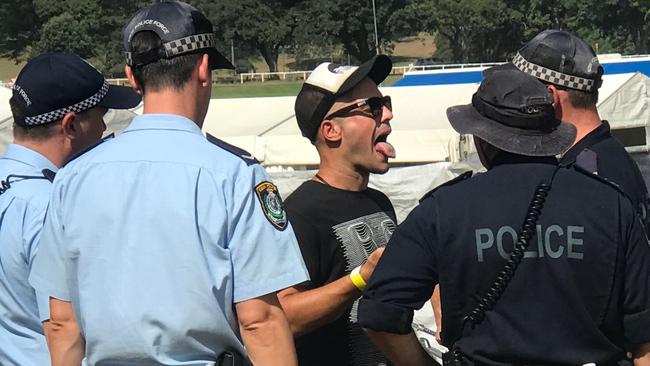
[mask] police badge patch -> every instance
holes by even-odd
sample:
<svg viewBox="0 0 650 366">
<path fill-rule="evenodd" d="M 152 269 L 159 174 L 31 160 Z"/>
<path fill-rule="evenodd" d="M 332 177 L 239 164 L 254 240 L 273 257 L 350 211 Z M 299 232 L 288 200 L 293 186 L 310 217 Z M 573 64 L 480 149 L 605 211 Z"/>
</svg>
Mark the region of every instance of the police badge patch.
<svg viewBox="0 0 650 366">
<path fill-rule="evenodd" d="M 255 189 L 256 194 L 259 200 L 263 211 L 266 217 L 273 226 L 282 231 L 287 227 L 287 218 L 280 195 L 276 186 L 272 183 L 267 181 L 263 181 L 256 186 Z"/>
</svg>

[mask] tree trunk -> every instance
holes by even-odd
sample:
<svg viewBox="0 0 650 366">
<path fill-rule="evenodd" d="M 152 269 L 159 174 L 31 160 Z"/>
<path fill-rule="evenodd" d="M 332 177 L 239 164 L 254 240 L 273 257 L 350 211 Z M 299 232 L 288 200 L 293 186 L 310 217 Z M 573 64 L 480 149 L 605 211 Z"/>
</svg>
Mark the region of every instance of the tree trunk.
<svg viewBox="0 0 650 366">
<path fill-rule="evenodd" d="M 279 51 L 278 47 L 273 47 L 264 43 L 257 46 L 260 53 L 269 67 L 269 72 L 277 72 L 278 61 Z"/>
</svg>

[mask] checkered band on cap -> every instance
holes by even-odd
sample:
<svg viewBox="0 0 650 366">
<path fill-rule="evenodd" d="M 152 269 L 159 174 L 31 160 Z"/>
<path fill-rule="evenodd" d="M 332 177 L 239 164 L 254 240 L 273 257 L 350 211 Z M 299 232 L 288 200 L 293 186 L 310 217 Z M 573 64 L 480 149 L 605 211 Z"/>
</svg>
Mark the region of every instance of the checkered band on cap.
<svg viewBox="0 0 650 366">
<path fill-rule="evenodd" d="M 166 58 L 169 58 L 201 49 L 210 48 L 216 48 L 216 40 L 214 34 L 210 33 L 201 34 L 193 35 L 174 40 L 163 44 Z M 127 65 L 133 65 L 133 57 L 132 52 L 125 52 Z"/>
<path fill-rule="evenodd" d="M 71 106 L 38 115 L 37 116 L 25 117 L 25 124 L 29 126 L 34 126 L 46 124 L 57 120 L 63 117 L 66 113 L 73 112 L 79 113 L 95 106 L 101 101 L 108 92 L 109 88 L 109 85 L 105 80 L 98 92 L 86 99 Z"/>
<path fill-rule="evenodd" d="M 180 55 L 200 49 L 216 47 L 216 42 L 214 34 L 206 33 L 202 34 L 193 35 L 175 40 L 163 44 L 167 57 L 170 57 Z"/>
<path fill-rule="evenodd" d="M 569 88 L 589 92 L 594 88 L 595 82 L 594 80 L 579 77 L 562 73 L 533 63 L 528 61 L 518 53 L 513 58 L 512 62 L 518 69 L 544 81 Z"/>
</svg>

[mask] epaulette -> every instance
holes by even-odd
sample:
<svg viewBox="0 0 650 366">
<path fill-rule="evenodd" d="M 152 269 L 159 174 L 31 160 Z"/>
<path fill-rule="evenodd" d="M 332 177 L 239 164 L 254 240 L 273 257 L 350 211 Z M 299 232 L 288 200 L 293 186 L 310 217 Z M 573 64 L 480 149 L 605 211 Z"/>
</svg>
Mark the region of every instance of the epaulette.
<svg viewBox="0 0 650 366">
<path fill-rule="evenodd" d="M 260 164 L 258 160 L 251 154 L 244 150 L 236 146 L 232 145 L 209 134 L 206 134 L 207 140 L 215 145 L 216 145 L 236 156 L 242 159 L 248 166 L 256 164 Z"/>
<path fill-rule="evenodd" d="M 613 188 L 626 197 L 631 200 L 629 196 L 623 189 L 623 188 L 616 183 L 608 179 L 588 170 L 576 163 L 569 165 L 569 168 L 573 168 L 575 171 L 580 173 L 605 184 Z"/>
<path fill-rule="evenodd" d="M 432 195 L 439 189 L 443 187 L 450 186 L 462 181 L 463 181 L 472 177 L 473 172 L 471 171 L 467 171 L 452 179 L 436 187 L 422 196 L 419 201 L 420 203 Z"/>
<path fill-rule="evenodd" d="M 100 145 L 105 142 L 114 138 L 115 137 L 114 133 L 112 133 L 107 136 L 103 138 L 98 142 L 97 143 L 86 148 L 72 155 L 64 164 L 64 166 L 83 155 L 89 151 Z"/>
</svg>

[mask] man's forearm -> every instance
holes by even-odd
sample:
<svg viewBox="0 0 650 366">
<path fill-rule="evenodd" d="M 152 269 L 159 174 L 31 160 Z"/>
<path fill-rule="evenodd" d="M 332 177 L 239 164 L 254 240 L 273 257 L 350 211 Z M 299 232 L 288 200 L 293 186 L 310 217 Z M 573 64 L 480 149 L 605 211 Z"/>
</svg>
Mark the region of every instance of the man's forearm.
<svg viewBox="0 0 650 366">
<path fill-rule="evenodd" d="M 434 360 L 429 356 L 419 343 L 414 333 L 404 334 L 397 334 L 367 330 L 369 336 L 379 348 L 390 360 L 396 366 L 429 366 L 434 364 Z"/>
<path fill-rule="evenodd" d="M 44 330 L 50 353 L 52 366 L 80 366 L 84 355 L 84 341 L 75 317 L 74 311 L 71 303 L 52 298 L 50 298 L 50 320 L 43 322 Z"/>
<path fill-rule="evenodd" d="M 278 296 L 283 307 L 292 331 L 294 335 L 298 335 L 306 333 L 318 328 L 335 320 L 343 314 L 362 293 L 354 286 L 348 275 L 339 279 L 324 286 L 315 289 L 303 290 L 296 287 L 283 290 Z"/>
<path fill-rule="evenodd" d="M 249 300 L 236 304 L 236 308 L 240 326 L 241 335 L 252 363 L 256 366 L 285 366 L 294 366 L 298 364 L 293 339 L 287 320 L 275 294 Z"/>
</svg>

